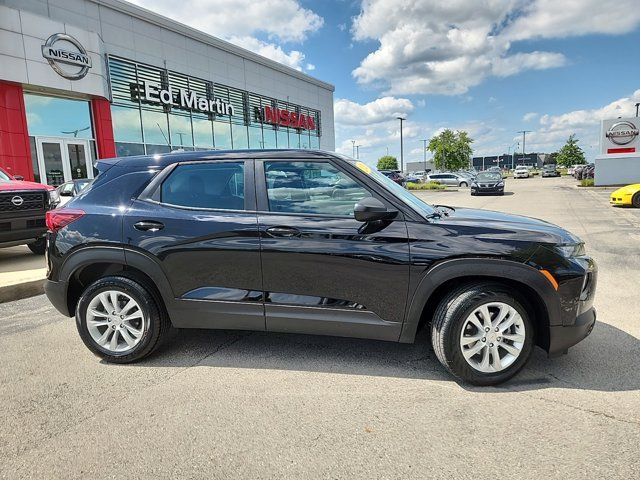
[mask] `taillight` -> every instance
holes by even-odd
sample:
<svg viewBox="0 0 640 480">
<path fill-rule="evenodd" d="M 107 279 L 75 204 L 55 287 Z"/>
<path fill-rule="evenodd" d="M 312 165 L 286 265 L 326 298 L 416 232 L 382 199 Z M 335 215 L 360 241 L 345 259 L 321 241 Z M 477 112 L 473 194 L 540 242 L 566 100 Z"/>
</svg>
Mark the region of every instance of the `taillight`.
<svg viewBox="0 0 640 480">
<path fill-rule="evenodd" d="M 78 209 L 54 209 L 46 212 L 46 225 L 49 231 L 54 233 L 85 215 L 85 211 Z"/>
</svg>

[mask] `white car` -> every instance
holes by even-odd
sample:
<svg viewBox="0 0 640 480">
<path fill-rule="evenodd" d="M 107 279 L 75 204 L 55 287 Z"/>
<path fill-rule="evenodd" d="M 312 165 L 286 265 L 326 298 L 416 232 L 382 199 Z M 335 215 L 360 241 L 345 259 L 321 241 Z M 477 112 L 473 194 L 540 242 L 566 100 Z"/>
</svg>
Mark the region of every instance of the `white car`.
<svg viewBox="0 0 640 480">
<path fill-rule="evenodd" d="M 530 176 L 530 172 L 528 167 L 523 165 L 515 168 L 514 172 L 513 170 L 513 175 L 514 179 L 519 178 L 529 178 Z"/>
</svg>

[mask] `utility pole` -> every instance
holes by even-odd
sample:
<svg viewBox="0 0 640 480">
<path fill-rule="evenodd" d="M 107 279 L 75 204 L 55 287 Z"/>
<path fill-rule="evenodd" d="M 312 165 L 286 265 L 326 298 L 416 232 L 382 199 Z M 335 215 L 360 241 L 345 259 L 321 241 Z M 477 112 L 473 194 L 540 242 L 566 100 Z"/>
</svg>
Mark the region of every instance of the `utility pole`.
<svg viewBox="0 0 640 480">
<path fill-rule="evenodd" d="M 397 117 L 398 120 L 400 120 L 400 170 L 401 174 L 404 170 L 403 153 L 403 121 L 406 119 L 402 117 Z"/>
<path fill-rule="evenodd" d="M 523 137 L 523 148 L 522 146 L 523 162 L 524 160 L 525 151 L 526 143 L 526 135 L 527 133 L 531 133 L 531 131 L 523 130 L 524 131 L 519 131 L 516 133 L 522 133 Z"/>
<path fill-rule="evenodd" d="M 424 168 L 425 173 L 427 169 L 427 167 L 426 169 L 427 161 L 426 157 L 427 145 L 427 139 L 420 140 L 423 142 Z"/>
<path fill-rule="evenodd" d="M 355 140 L 351 140 L 352 144 L 352 158 L 355 158 L 356 155 L 355 150 L 355 145 L 356 141 Z"/>
</svg>

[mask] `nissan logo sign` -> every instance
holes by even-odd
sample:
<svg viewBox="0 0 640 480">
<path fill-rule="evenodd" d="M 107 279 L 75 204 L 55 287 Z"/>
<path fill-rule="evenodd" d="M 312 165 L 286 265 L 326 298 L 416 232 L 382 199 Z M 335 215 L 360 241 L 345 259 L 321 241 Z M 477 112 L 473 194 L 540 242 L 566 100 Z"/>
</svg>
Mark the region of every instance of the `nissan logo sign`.
<svg viewBox="0 0 640 480">
<path fill-rule="evenodd" d="M 77 80 L 85 77 L 92 65 L 91 57 L 87 53 L 85 49 L 79 41 L 70 35 L 61 33 L 57 33 L 50 36 L 42 47 L 42 54 L 56 73 L 65 78 L 73 80 Z"/>
<path fill-rule="evenodd" d="M 628 121 L 621 121 L 612 125 L 606 133 L 606 137 L 612 142 L 618 145 L 626 145 L 632 142 L 638 135 L 639 131 L 634 124 Z"/>
<path fill-rule="evenodd" d="M 20 196 L 17 195 L 13 197 L 12 196 L 11 203 L 14 205 L 18 207 L 22 205 L 24 203 L 24 199 Z"/>
</svg>

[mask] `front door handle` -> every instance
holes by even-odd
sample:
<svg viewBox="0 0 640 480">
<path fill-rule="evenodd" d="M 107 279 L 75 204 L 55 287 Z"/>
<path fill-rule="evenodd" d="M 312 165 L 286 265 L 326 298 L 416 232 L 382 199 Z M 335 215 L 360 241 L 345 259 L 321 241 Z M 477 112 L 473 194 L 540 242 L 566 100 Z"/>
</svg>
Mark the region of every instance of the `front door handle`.
<svg viewBox="0 0 640 480">
<path fill-rule="evenodd" d="M 302 234 L 298 229 L 291 227 L 271 227 L 267 228 L 266 232 L 270 235 L 274 237 L 298 237 Z"/>
<path fill-rule="evenodd" d="M 165 225 L 160 222 L 154 221 L 141 221 L 134 224 L 134 228 L 140 231 L 144 231 L 155 232 L 163 229 Z"/>
</svg>

